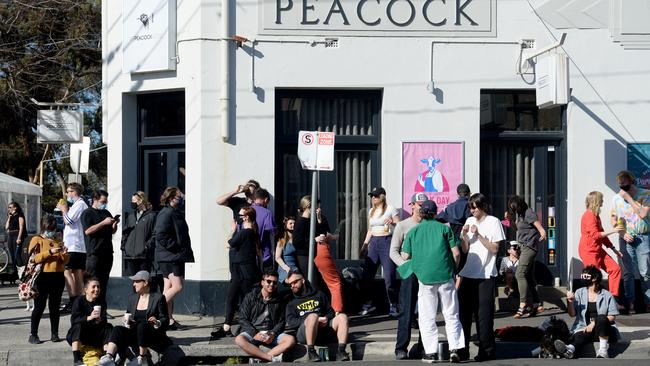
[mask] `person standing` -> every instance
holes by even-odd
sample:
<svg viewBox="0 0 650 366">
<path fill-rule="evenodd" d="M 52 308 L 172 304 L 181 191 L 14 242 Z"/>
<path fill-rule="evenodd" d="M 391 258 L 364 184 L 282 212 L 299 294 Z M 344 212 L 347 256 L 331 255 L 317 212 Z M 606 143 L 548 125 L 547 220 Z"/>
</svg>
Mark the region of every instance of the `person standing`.
<svg viewBox="0 0 650 366">
<path fill-rule="evenodd" d="M 299 203 L 299 213 L 294 226 L 293 241 L 298 270 L 301 273 L 308 274 L 309 259 L 310 221 L 312 205 L 312 200 L 310 194 L 302 197 Z M 329 225 L 325 216 L 321 215 L 319 220 L 317 216 L 315 236 L 326 235 L 330 230 Z M 318 291 L 323 280 L 318 270 L 313 271 L 313 279 L 311 285 Z"/>
<path fill-rule="evenodd" d="M 611 214 L 611 223 L 613 227 L 623 224 L 626 229 L 619 231 L 619 238 L 620 248 L 623 255 L 623 280 L 625 295 L 625 306 L 630 312 L 634 312 L 635 286 L 635 274 L 639 272 L 641 279 L 641 286 L 647 311 L 650 311 L 650 218 L 648 214 L 650 210 L 650 190 L 639 188 L 635 185 L 635 177 L 630 171 L 620 171 L 617 176 L 617 182 L 621 190 L 613 198 Z"/>
<path fill-rule="evenodd" d="M 469 342 L 471 334 L 472 320 L 476 319 L 476 327 L 478 335 L 479 347 L 478 355 L 474 358 L 477 362 L 496 359 L 495 337 L 493 329 L 494 324 L 496 281 L 497 272 L 496 265 L 496 255 L 501 241 L 505 240 L 505 234 L 499 219 L 488 214 L 490 206 L 486 197 L 480 193 L 474 193 L 469 200 L 469 205 L 472 217 L 468 218 L 461 234 L 462 250 L 468 254 L 466 263 L 459 274 L 462 278 L 459 290 L 459 312 L 465 338 L 465 347 L 459 353 L 461 361 L 469 359 Z"/>
<path fill-rule="evenodd" d="M 122 276 L 131 276 L 140 271 L 146 271 L 150 273 L 155 245 L 154 229 L 156 220 L 156 212 L 152 211 L 152 206 L 145 193 L 141 191 L 136 191 L 131 198 L 131 206 L 133 212 L 125 214 L 125 218 L 122 231 L 122 248 L 124 263 Z"/>
<path fill-rule="evenodd" d="M 365 292 L 364 296 L 365 302 L 359 315 L 366 315 L 375 310 L 376 308 L 372 303 L 370 292 L 372 288 L 371 284 L 375 277 L 379 264 L 383 269 L 383 275 L 389 306 L 389 316 L 398 317 L 398 296 L 399 292 L 396 275 L 396 265 L 390 260 L 389 251 L 394 225 L 398 223 L 400 219 L 396 209 L 392 206 L 387 204 L 386 199 L 386 192 L 383 187 L 375 188 L 367 194 L 371 197 L 371 206 L 368 216 L 368 230 L 363 245 L 362 250 L 367 250 L 367 254 L 364 262 L 363 278 L 366 285 L 364 286 Z"/>
<path fill-rule="evenodd" d="M 17 260 L 21 255 L 23 242 L 27 236 L 25 216 L 21 207 L 17 202 L 13 201 L 8 204 L 8 214 L 5 226 L 5 231 L 7 234 L 8 247 L 10 254 L 13 271 L 13 277 L 17 279 Z"/>
<path fill-rule="evenodd" d="M 270 201 L 270 194 L 266 189 L 260 188 L 253 193 L 253 203 L 251 206 L 256 210 L 256 219 L 258 234 L 260 238 L 260 246 L 262 253 L 262 267 L 265 269 L 274 267 L 275 260 L 274 255 L 274 246 L 273 241 L 276 235 L 277 229 L 273 214 L 267 207 Z"/>
<path fill-rule="evenodd" d="M 108 286 L 109 277 L 113 262 L 113 255 L 112 236 L 117 230 L 117 226 L 119 222 L 119 218 L 113 218 L 110 212 L 106 209 L 108 201 L 108 193 L 103 190 L 95 190 L 92 194 L 92 206 L 83 212 L 80 219 L 85 233 L 86 252 L 87 256 L 86 263 L 86 273 L 90 276 L 98 278 L 102 290 L 99 297 L 100 301 L 105 302 Z"/>
<path fill-rule="evenodd" d="M 397 360 L 400 360 L 408 358 L 407 348 L 410 343 L 412 324 L 415 318 L 415 310 L 417 302 L 417 296 L 419 287 L 417 277 L 412 273 L 402 278 L 399 295 L 399 303 L 401 308 L 399 313 L 395 349 L 395 356 Z M 423 202 L 428 200 L 427 195 L 421 192 L 412 195 L 409 205 L 412 211 L 412 216 L 396 224 L 391 241 L 390 250 L 390 257 L 397 267 L 407 262 L 403 257 L 401 252 L 404 239 L 409 231 L 421 222 L 420 206 Z M 415 353 L 412 349 L 417 347 L 420 354 L 422 346 L 420 337 L 417 344 L 412 348 L 411 352 Z"/>
<path fill-rule="evenodd" d="M 460 235 L 467 219 L 471 216 L 468 201 L 471 194 L 470 188 L 466 183 L 462 183 L 457 186 L 456 191 L 458 195 L 457 200 L 451 203 L 439 214 L 435 217 L 439 222 L 448 223 L 453 231 L 457 241 L 460 241 Z M 461 251 L 460 263 L 457 269 L 457 273 L 461 270 L 466 261 L 466 255 Z"/>
<path fill-rule="evenodd" d="M 454 234 L 450 227 L 434 220 L 438 210 L 435 202 L 427 200 L 422 203 L 420 208 L 422 219 L 421 223 L 410 230 L 406 236 L 401 252 L 410 260 L 400 266 L 400 273 L 407 277 L 411 272 L 417 277 L 419 286 L 418 298 L 419 320 L 419 327 L 422 337 L 422 341 L 425 353 L 422 357 L 422 362 L 431 363 L 438 361 L 438 333 L 436 318 L 439 296 L 445 323 L 445 328 L 450 350 L 450 361 L 454 363 L 460 362 L 459 350 L 465 346 L 465 339 L 462 326 L 459 320 L 459 307 L 454 278 L 455 267 L 459 264 L 460 254 Z"/>
<path fill-rule="evenodd" d="M 536 214 L 520 196 L 513 196 L 508 201 L 508 209 L 510 217 L 513 218 L 516 226 L 516 236 L 517 240 L 520 244 L 520 251 L 519 262 L 515 274 L 516 279 L 520 296 L 520 302 L 519 307 L 513 318 L 517 319 L 528 316 L 533 316 L 538 313 L 544 311 L 536 288 L 537 284 L 534 277 L 535 273 L 535 261 L 539 248 L 538 244 L 546 239 L 546 232 Z"/>
<path fill-rule="evenodd" d="M 256 226 L 256 210 L 252 207 L 248 206 L 240 209 L 239 215 L 242 220 L 241 228 L 237 231 L 229 241 L 230 250 L 233 254 L 231 264 L 231 278 L 229 283 L 226 301 L 225 317 L 223 325 L 217 330 L 211 333 L 212 338 L 218 338 L 226 336 L 233 336 L 231 329 L 239 300 L 245 296 L 260 279 L 261 275 L 259 260 L 258 260 L 260 252 L 259 237 Z"/>
<path fill-rule="evenodd" d="M 297 270 L 297 264 L 295 256 L 295 249 L 292 241 L 295 222 L 295 218 L 291 216 L 286 216 L 283 221 L 283 232 L 280 238 L 278 239 L 275 254 L 275 259 L 278 265 L 279 278 L 280 286 L 284 283 L 290 270 Z"/>
<path fill-rule="evenodd" d="M 63 233 L 63 241 L 69 256 L 69 260 L 66 265 L 64 273 L 67 289 L 69 296 L 69 301 L 61 312 L 70 312 L 72 305 L 77 297 L 81 295 L 84 287 L 83 276 L 86 266 L 86 251 L 84 231 L 80 219 L 82 213 L 89 207 L 81 196 L 84 189 L 82 185 L 73 181 L 66 186 L 67 203 L 58 204 L 57 207 L 62 213 L 63 219 L 65 225 Z M 71 207 L 67 208 L 70 203 Z"/>
<path fill-rule="evenodd" d="M 65 281 L 63 273 L 64 271 L 64 266 L 68 259 L 68 255 L 62 242 L 56 236 L 56 221 L 53 216 L 47 215 L 42 219 L 40 235 L 32 238 L 30 242 L 28 252 L 35 254 L 34 262 L 37 264 L 42 264 L 42 273 L 40 273 L 35 282 L 35 286 L 39 294 L 34 300 L 34 308 L 31 315 L 31 330 L 28 342 L 35 345 L 41 343 L 38 335 L 38 327 L 47 302 L 49 305 L 49 314 L 52 342 L 60 342 L 61 340 L 58 335 L 60 312 L 59 308 Z"/>
<path fill-rule="evenodd" d="M 603 248 L 605 246 L 614 252 L 620 259 L 624 255 L 614 247 L 608 236 L 619 232 L 626 229 L 623 224 L 619 224 L 615 228 L 608 231 L 604 230 L 599 216 L 603 202 L 603 196 L 601 192 L 593 191 L 588 194 L 585 200 L 586 209 L 581 219 L 581 235 L 578 249 L 580 257 L 585 267 L 592 265 L 599 269 L 605 270 L 608 274 L 608 286 L 610 293 L 618 299 L 619 293 L 621 274 L 621 269 L 617 263 L 613 260 Z"/>
<path fill-rule="evenodd" d="M 179 330 L 179 324 L 173 317 L 173 299 L 182 291 L 185 274 L 185 263 L 194 263 L 194 258 L 189 233 L 189 229 L 184 217 L 184 195 L 178 187 L 167 187 L 160 198 L 160 204 L 163 208 L 158 214 L 154 231 L 156 244 L 155 251 L 155 259 L 163 275 L 164 286 L 163 294 L 167 302 L 170 322 L 169 330 Z"/>
<path fill-rule="evenodd" d="M 250 179 L 245 183 L 238 185 L 235 190 L 226 193 L 218 197 L 216 202 L 220 205 L 229 207 L 231 209 L 233 216 L 232 228 L 231 232 L 234 233 L 238 225 L 241 225 L 241 220 L 238 215 L 242 207 L 250 206 L 253 202 L 253 193 L 260 188 L 260 184 L 256 180 Z M 244 197 L 238 196 L 244 193 Z"/>
</svg>

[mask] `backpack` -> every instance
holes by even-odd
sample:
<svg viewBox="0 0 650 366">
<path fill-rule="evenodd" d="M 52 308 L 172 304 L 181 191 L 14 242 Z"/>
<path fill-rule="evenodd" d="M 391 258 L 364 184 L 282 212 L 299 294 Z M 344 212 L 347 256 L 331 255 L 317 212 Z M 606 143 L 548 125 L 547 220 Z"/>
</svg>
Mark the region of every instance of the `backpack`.
<svg viewBox="0 0 650 366">
<path fill-rule="evenodd" d="M 545 320 L 541 327 L 544 329 L 544 334 L 540 345 L 541 351 L 539 357 L 542 358 L 562 358 L 562 355 L 557 352 L 554 345 L 555 340 L 560 340 L 567 344 L 571 335 L 568 325 L 565 321 L 552 315 L 549 319 Z"/>
<path fill-rule="evenodd" d="M 30 257 L 27 265 L 20 279 L 20 282 L 18 286 L 18 298 L 22 301 L 28 301 L 33 299 L 38 296 L 38 292 L 35 286 L 35 282 L 38 276 L 42 271 L 42 264 L 35 263 L 36 250 L 38 247 L 40 252 L 40 245 L 37 245 L 30 253 Z"/>
</svg>

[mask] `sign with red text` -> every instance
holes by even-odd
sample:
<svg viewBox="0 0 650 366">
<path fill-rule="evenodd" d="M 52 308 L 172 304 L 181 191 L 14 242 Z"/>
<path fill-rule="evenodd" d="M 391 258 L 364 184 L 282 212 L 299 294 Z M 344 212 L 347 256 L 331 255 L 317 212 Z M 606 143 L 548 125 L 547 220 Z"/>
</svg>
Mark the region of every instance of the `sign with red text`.
<svg viewBox="0 0 650 366">
<path fill-rule="evenodd" d="M 334 170 L 334 154 L 335 134 L 332 132 L 306 131 L 300 131 L 298 139 L 298 157 L 301 163 L 303 169 L 312 170 L 317 170 L 330 171 Z"/>
</svg>

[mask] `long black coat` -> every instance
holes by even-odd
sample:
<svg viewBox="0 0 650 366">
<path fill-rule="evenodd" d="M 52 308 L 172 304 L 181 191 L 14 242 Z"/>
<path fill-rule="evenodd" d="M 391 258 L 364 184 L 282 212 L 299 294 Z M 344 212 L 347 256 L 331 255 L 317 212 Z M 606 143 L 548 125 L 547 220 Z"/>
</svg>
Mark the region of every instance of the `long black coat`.
<svg viewBox="0 0 650 366">
<path fill-rule="evenodd" d="M 155 239 L 156 243 L 155 256 L 156 262 L 165 262 L 186 263 L 195 261 L 191 245 L 188 226 L 181 211 L 166 206 L 158 213 L 155 228 Z"/>
</svg>

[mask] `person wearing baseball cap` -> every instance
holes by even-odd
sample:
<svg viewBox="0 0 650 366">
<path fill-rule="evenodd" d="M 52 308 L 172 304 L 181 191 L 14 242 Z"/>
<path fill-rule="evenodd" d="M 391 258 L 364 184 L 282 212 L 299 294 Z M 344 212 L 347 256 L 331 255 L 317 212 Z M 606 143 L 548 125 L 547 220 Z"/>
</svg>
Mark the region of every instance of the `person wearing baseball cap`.
<svg viewBox="0 0 650 366">
<path fill-rule="evenodd" d="M 389 305 L 389 315 L 393 317 L 398 317 L 398 309 L 397 307 L 399 290 L 396 275 L 396 266 L 391 260 L 389 254 L 390 245 L 394 227 L 400 220 L 397 210 L 386 202 L 386 190 L 382 187 L 375 187 L 368 194 L 371 198 L 371 207 L 368 214 L 368 230 L 362 248 L 362 252 L 367 251 L 364 266 L 364 273 L 363 282 L 365 282 L 363 297 L 365 301 L 360 314 L 365 316 L 376 309 L 372 302 L 371 297 L 372 281 L 374 280 L 379 264 L 383 269 L 383 274 Z"/>
<path fill-rule="evenodd" d="M 418 296 L 419 326 L 424 353 L 422 357 L 422 362 L 431 363 L 439 361 L 438 348 L 438 335 L 436 321 L 436 315 L 439 295 L 445 322 L 445 328 L 450 351 L 450 361 L 455 363 L 460 362 L 459 350 L 465 346 L 465 337 L 459 317 L 459 304 L 454 279 L 455 267 L 459 264 L 460 254 L 455 237 L 450 227 L 435 220 L 438 209 L 435 201 L 427 200 L 419 204 L 422 221 L 408 232 L 402 247 L 402 255 L 408 260 L 397 268 L 402 278 L 415 275 L 419 286 Z"/>
<path fill-rule="evenodd" d="M 411 335 L 411 325 L 415 318 L 415 311 L 418 289 L 418 283 L 416 275 L 412 274 L 407 277 L 402 277 L 399 295 L 399 302 L 401 306 L 398 322 L 397 335 L 395 347 L 395 356 L 397 360 L 409 358 L 409 354 L 407 348 L 410 343 Z M 407 261 L 402 257 L 401 251 L 404 239 L 409 231 L 421 222 L 420 209 L 420 204 L 429 198 L 422 192 L 412 195 L 409 205 L 412 216 L 396 224 L 393 233 L 389 253 L 391 259 L 398 267 Z M 411 348 L 410 354 L 411 358 L 420 357 L 422 346 L 420 337 L 419 336 L 418 343 Z"/>
<path fill-rule="evenodd" d="M 128 347 L 138 351 L 137 364 L 154 364 L 151 360 L 150 348 L 161 354 L 173 343 L 166 334 L 166 330 L 169 324 L 167 305 L 164 295 L 151 291 L 149 281 L 151 277 L 149 272 L 142 270 L 129 277 L 133 282 L 134 293 L 130 294 L 127 300 L 127 308 L 121 325 L 113 328 L 106 347 L 106 353 L 95 365 L 115 365 L 115 359 L 118 352 L 121 356 L 125 355 Z"/>
</svg>

